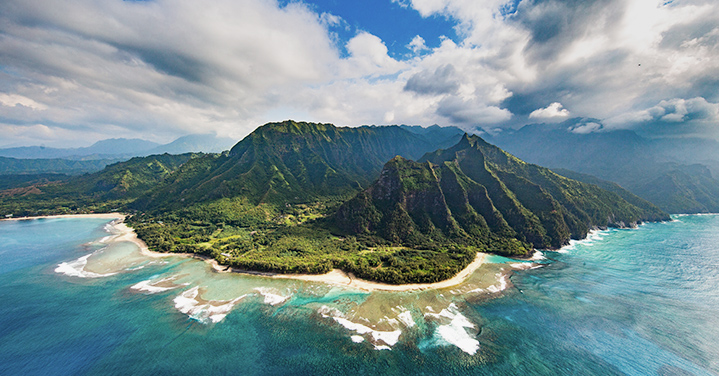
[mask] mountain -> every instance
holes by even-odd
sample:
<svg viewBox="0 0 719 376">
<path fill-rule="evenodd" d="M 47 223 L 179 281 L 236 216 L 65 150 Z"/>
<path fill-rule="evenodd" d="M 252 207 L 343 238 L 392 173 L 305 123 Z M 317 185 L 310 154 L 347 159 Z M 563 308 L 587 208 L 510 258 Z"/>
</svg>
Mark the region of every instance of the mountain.
<svg viewBox="0 0 719 376">
<path fill-rule="evenodd" d="M 329 197 L 342 197 L 353 194 L 369 184 L 379 173 L 385 161 L 397 155 L 402 155 L 408 158 L 418 158 L 423 154 L 445 144 L 451 137 L 435 138 L 411 132 L 397 126 L 337 127 L 331 124 L 319 124 L 289 121 L 267 124 L 260 127 L 234 146 L 228 153 L 195 160 L 182 167 L 171 183 L 150 193 L 134 206 L 139 209 L 164 209 L 225 198 L 240 196 L 245 197 L 255 204 L 264 203 L 280 204 L 306 202 Z"/>
<path fill-rule="evenodd" d="M 426 154 L 418 163 L 397 156 L 386 164 L 378 180 L 371 186 L 344 204 L 338 209 L 333 221 L 337 227 L 352 235 L 375 235 L 395 244 L 421 246 L 430 243 L 456 243 L 487 247 L 494 252 L 506 254 L 527 254 L 533 248 L 559 248 L 572 239 L 583 239 L 591 227 L 630 226 L 642 221 L 668 220 L 667 215 L 649 203 L 636 198 L 641 207 L 631 204 L 617 194 L 606 191 L 596 186 L 565 178 L 545 168 L 526 163 L 477 137 L 465 135 L 455 147 Z M 507 242 L 515 238 L 518 242 Z"/>
<path fill-rule="evenodd" d="M 440 148 L 447 148 L 455 145 L 465 132 L 459 128 L 451 126 L 441 127 L 436 124 L 428 127 L 403 125 L 399 125 L 400 128 L 420 136 L 426 140 L 430 140 Z"/>
<path fill-rule="evenodd" d="M 42 185 L 46 185 L 52 182 L 58 182 L 66 180 L 70 178 L 70 175 L 50 173 L 38 173 L 36 174 L 12 174 L 2 175 L 2 179 L 0 179 L 0 191 L 16 188 Z"/>
<path fill-rule="evenodd" d="M 98 171 L 110 164 L 118 162 L 118 159 L 79 160 L 55 159 L 21 159 L 0 157 L 0 175 L 5 179 L 4 175 L 13 174 L 31 174 L 48 173 L 72 175 L 77 175 L 85 173 Z"/>
<path fill-rule="evenodd" d="M 0 149 L 0 157 L 23 159 L 59 159 L 82 160 L 117 159 L 128 159 L 132 157 L 166 153 L 173 154 L 181 154 L 193 152 L 201 152 L 210 153 L 228 150 L 236 141 L 230 138 L 219 137 L 212 134 L 194 134 L 181 137 L 167 144 L 160 144 L 146 140 L 118 138 L 101 140 L 88 147 L 74 148 L 51 148 L 39 146 L 21 147 Z"/>
<path fill-rule="evenodd" d="M 188 154 L 178 155 L 154 155 L 146 157 L 136 157 L 129 160 L 108 165 L 99 172 L 78 176 L 52 179 L 55 175 L 33 177 L 38 175 L 8 175 L 8 180 L 23 181 L 33 185 L 26 190 L 18 190 L 19 185 L 15 184 L 11 188 L 17 188 L 13 190 L 0 191 L 0 210 L 20 216 L 26 215 L 59 214 L 77 211 L 113 211 L 122 208 L 142 194 L 159 185 L 182 165 L 191 159 L 200 157 L 200 154 Z M 32 191 L 31 195 L 25 194 Z"/>
<path fill-rule="evenodd" d="M 615 182 L 640 197 L 656 204 L 663 210 L 674 213 L 719 212 L 714 193 L 719 191 L 719 181 L 711 175 L 712 170 L 719 171 L 719 143 L 711 140 L 687 139 L 647 139 L 630 130 L 606 130 L 598 119 L 577 118 L 556 124 L 531 124 L 514 131 L 508 131 L 495 135 L 485 135 L 489 141 L 526 161 L 553 168 L 560 168 L 595 176 L 603 180 Z M 681 184 L 682 179 L 692 184 Z"/>
<path fill-rule="evenodd" d="M 191 152 L 218 153 L 230 149 L 237 141 L 231 138 L 219 137 L 213 134 L 194 134 L 181 137 L 167 144 L 158 146 L 148 151 L 148 155 L 169 153 L 170 154 L 181 154 Z"/>
<path fill-rule="evenodd" d="M 525 163 L 475 136 L 459 135 L 455 129 L 424 129 L 395 126 L 354 128 L 290 121 L 262 125 L 229 150 L 218 154 L 151 155 L 109 165 L 99 172 L 77 176 L 61 182 L 43 182 L 31 186 L 0 191 L 0 215 L 16 215 L 110 211 L 122 210 L 133 214 L 126 220 L 153 251 L 195 253 L 215 258 L 220 264 L 242 269 L 288 273 L 324 273 L 337 267 L 360 277 L 390 283 L 422 283 L 448 279 L 468 265 L 480 250 L 515 256 L 528 256 L 534 248 L 557 248 L 572 238 L 583 238 L 591 227 L 629 226 L 640 221 L 668 219 L 667 215 L 647 203 L 632 205 L 615 193 L 559 176 L 547 169 Z"/>
<path fill-rule="evenodd" d="M 552 171 L 562 176 L 585 183 L 595 185 L 603 189 L 616 194 L 629 203 L 647 211 L 655 211 L 662 210 L 652 202 L 645 200 L 625 189 L 618 184 L 610 181 L 600 179 L 594 176 L 575 172 L 570 170 L 558 168 L 554 168 Z"/>
<path fill-rule="evenodd" d="M 105 159 L 111 156 L 116 158 L 120 157 L 141 155 L 146 152 L 154 148 L 159 146 L 159 144 L 141 139 L 131 139 L 117 138 L 98 141 L 89 147 L 73 148 L 52 148 L 39 146 L 21 147 L 0 149 L 0 156 L 4 157 L 24 159 L 56 159 L 60 158 L 69 159 L 81 159 L 91 157 L 91 159 Z"/>
<path fill-rule="evenodd" d="M 668 212 L 677 213 L 714 213 L 719 212 L 719 181 L 714 179 L 709 169 L 705 165 L 696 164 L 688 166 L 683 166 L 663 172 L 662 174 L 642 185 L 636 186 L 635 190 L 643 196 Z"/>
</svg>

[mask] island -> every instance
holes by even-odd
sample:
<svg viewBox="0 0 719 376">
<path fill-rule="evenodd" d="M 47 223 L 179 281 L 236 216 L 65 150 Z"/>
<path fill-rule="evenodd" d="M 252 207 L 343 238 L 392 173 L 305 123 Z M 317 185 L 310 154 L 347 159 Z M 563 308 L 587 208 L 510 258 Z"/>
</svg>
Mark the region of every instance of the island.
<svg viewBox="0 0 719 376">
<path fill-rule="evenodd" d="M 221 266 L 237 270 L 291 274 L 324 274 L 336 269 L 367 280 L 390 284 L 427 284 L 451 279 L 486 252 L 518 258 L 531 256 L 535 249 L 557 249 L 573 239 L 583 239 L 592 228 L 631 227 L 645 221 L 669 220 L 669 216 L 654 205 L 625 191 L 611 191 L 559 175 L 546 168 L 524 162 L 476 136 L 459 132 L 457 128 L 390 126 L 339 127 L 329 124 L 287 121 L 262 125 L 228 151 L 216 154 L 151 155 L 109 165 L 97 173 L 87 174 L 61 182 L 36 184 L 0 192 L 0 214 L 15 216 L 110 212 L 128 213 L 125 222 L 152 251 L 191 254 L 213 259 Z"/>
</svg>

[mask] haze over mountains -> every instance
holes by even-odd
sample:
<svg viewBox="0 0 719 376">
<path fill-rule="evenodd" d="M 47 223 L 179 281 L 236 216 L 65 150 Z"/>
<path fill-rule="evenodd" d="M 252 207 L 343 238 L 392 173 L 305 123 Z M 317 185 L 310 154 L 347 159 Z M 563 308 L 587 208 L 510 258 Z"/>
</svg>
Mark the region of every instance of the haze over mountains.
<svg viewBox="0 0 719 376">
<path fill-rule="evenodd" d="M 573 178 L 583 180 L 582 175 L 572 174 L 571 171 L 589 175 L 617 183 L 641 197 L 654 203 L 664 210 L 673 213 L 719 212 L 719 150 L 719 142 L 712 140 L 693 138 L 649 139 L 629 130 L 606 130 L 598 119 L 576 118 L 555 124 L 531 124 L 514 131 L 507 131 L 494 135 L 482 132 L 484 138 L 523 160 L 552 168 Z"/>
<path fill-rule="evenodd" d="M 146 140 L 118 138 L 99 141 L 88 147 L 70 148 L 52 148 L 40 146 L 18 147 L 0 149 L 0 157 L 23 159 L 53 159 L 57 158 L 79 160 L 115 159 L 166 153 L 179 154 L 190 152 L 220 152 L 228 149 L 237 142 L 230 138 L 219 137 L 211 134 L 196 134 L 181 137 L 167 144 L 160 144 Z"/>
<path fill-rule="evenodd" d="M 56 174 L 75 175 L 98 171 L 110 164 L 127 160 L 133 157 L 167 153 L 172 154 L 180 154 L 192 152 L 218 153 L 228 149 L 237 142 L 230 138 L 219 137 L 211 134 L 196 134 L 181 137 L 167 144 L 160 144 L 140 139 L 125 139 L 121 138 L 102 140 L 88 147 L 72 148 L 51 148 L 39 146 L 21 147 L 0 149 L 0 175 Z M 15 179 L 19 181 L 31 181 L 32 179 L 26 176 L 8 178 L 6 175 L 6 179 Z M 61 175 L 54 178 L 62 178 Z"/>
</svg>

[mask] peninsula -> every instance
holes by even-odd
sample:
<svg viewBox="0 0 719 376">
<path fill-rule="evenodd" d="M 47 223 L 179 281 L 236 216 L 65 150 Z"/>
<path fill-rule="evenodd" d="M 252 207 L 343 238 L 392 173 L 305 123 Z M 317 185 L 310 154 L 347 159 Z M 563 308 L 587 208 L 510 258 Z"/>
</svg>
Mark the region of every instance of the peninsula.
<svg viewBox="0 0 719 376">
<path fill-rule="evenodd" d="M 337 269 L 363 279 L 389 284 L 426 284 L 449 280 L 487 253 L 518 257 L 529 257 L 535 249 L 557 249 L 572 239 L 583 239 L 592 228 L 629 227 L 641 222 L 667 220 L 669 216 L 650 203 L 627 192 L 612 192 L 555 174 L 548 169 L 524 162 L 476 136 L 464 134 L 456 128 L 391 126 L 337 127 L 333 125 L 288 121 L 263 125 L 227 151 L 217 154 L 152 155 L 110 165 L 101 171 L 60 182 L 0 193 L 0 213 L 17 216 L 119 211 L 128 214 L 125 221 L 151 251 L 192 254 L 213 259 L 225 268 L 285 274 L 325 274 Z"/>
</svg>

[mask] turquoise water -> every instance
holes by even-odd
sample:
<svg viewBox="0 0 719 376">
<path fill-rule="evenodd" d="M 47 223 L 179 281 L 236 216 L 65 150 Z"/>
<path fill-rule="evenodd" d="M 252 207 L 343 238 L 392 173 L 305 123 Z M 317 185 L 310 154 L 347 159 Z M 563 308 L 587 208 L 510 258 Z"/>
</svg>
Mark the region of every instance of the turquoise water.
<svg viewBox="0 0 719 376">
<path fill-rule="evenodd" d="M 526 267 L 542 267 L 515 271 L 507 278 L 509 268 L 524 269 L 521 264 L 493 256 L 463 287 L 428 292 L 370 293 L 329 286 L 323 284 L 214 273 L 205 262 L 170 256 L 162 259 L 144 257 L 131 242 L 105 243 L 107 219 L 44 219 L 31 221 L 0 221 L 0 375 L 111 375 L 111 374 L 174 375 L 183 374 L 716 375 L 719 371 L 719 216 L 677 216 L 673 222 L 648 224 L 634 230 L 606 230 L 554 253 L 546 252 L 541 263 L 524 263 Z"/>
</svg>

